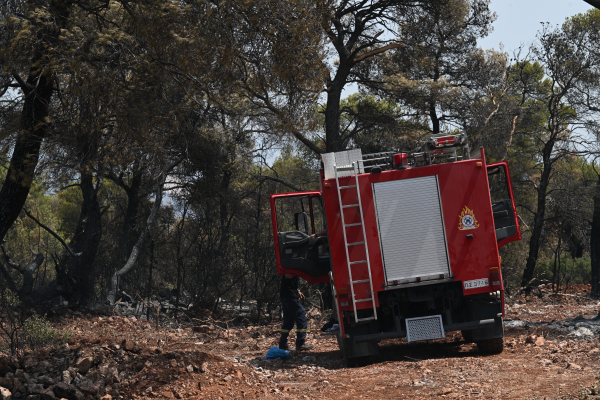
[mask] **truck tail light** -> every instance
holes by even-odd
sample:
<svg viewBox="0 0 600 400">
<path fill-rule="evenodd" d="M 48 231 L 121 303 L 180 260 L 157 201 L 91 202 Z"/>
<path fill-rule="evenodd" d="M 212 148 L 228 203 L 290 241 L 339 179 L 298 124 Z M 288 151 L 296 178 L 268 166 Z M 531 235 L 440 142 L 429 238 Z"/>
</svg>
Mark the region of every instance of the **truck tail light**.
<svg viewBox="0 0 600 400">
<path fill-rule="evenodd" d="M 338 291 L 338 295 L 340 303 L 340 307 L 349 307 L 349 299 L 347 291 L 347 288 L 340 288 Z"/>
<path fill-rule="evenodd" d="M 501 289 L 500 275 L 499 268 L 497 267 L 493 267 L 491 268 L 490 269 L 490 280 L 492 288 L 493 289 Z"/>
<path fill-rule="evenodd" d="M 393 162 L 394 168 L 404 168 L 408 166 L 408 158 L 406 153 L 398 153 L 400 154 L 395 154 L 393 157 Z"/>
</svg>

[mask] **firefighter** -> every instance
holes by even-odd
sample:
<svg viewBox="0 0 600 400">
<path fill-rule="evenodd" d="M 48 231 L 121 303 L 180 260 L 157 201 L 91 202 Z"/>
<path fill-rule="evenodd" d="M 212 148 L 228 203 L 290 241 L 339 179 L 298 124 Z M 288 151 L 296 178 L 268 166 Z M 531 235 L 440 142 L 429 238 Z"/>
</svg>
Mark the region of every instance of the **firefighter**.
<svg viewBox="0 0 600 400">
<path fill-rule="evenodd" d="M 332 304 L 333 306 L 333 296 L 332 292 L 331 283 L 326 283 L 324 289 L 322 293 L 323 307 L 326 310 L 333 309 Z M 339 330 L 339 326 L 337 321 L 337 317 L 334 313 L 330 318 L 326 324 L 321 328 L 321 331 L 329 335 L 335 334 Z"/>
<path fill-rule="evenodd" d="M 280 290 L 280 297 L 282 305 L 283 315 L 283 322 L 281 331 L 281 335 L 278 347 L 285 350 L 289 350 L 288 341 L 288 336 L 295 323 L 296 325 L 296 351 L 309 350 L 314 349 L 314 345 L 305 343 L 307 334 L 307 321 L 304 308 L 299 302 L 299 298 L 303 300 L 306 298 L 298 288 L 299 278 L 289 274 L 285 274 L 282 278 Z"/>
</svg>

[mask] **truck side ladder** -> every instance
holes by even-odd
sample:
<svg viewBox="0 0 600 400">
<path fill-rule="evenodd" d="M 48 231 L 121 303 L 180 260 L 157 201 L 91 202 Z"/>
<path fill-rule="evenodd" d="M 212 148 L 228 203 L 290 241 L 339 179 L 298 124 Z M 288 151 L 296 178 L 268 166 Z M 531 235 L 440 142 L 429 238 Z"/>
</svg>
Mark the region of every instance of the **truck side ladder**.
<svg viewBox="0 0 600 400">
<path fill-rule="evenodd" d="M 353 162 L 352 165 L 340 166 L 334 165 L 335 176 L 338 194 L 346 255 L 350 282 L 351 294 L 355 319 L 356 322 L 373 320 L 377 320 L 377 315 L 374 290 L 373 286 L 368 248 L 366 238 L 366 233 L 364 223 L 364 216 L 361 201 L 358 174 L 359 176 L 358 166 L 358 162 Z M 362 230 L 363 240 L 358 242 L 348 243 L 346 227 L 361 225 Z M 373 316 L 365 318 L 358 318 L 356 303 L 371 301 L 373 309 Z M 370 297 L 363 299 L 355 299 L 354 284 L 369 282 L 370 288 Z M 345 224 L 344 208 L 358 207 L 358 212 L 360 216 L 360 223 Z M 359 246 L 364 245 L 366 260 L 350 261 L 349 246 Z M 355 179 L 355 185 L 340 186 L 338 171 L 353 171 Z M 358 200 L 358 204 L 343 204 L 341 190 L 356 190 Z M 352 269 L 353 264 L 360 268 L 366 265 L 368 272 L 368 279 L 353 280 Z"/>
</svg>

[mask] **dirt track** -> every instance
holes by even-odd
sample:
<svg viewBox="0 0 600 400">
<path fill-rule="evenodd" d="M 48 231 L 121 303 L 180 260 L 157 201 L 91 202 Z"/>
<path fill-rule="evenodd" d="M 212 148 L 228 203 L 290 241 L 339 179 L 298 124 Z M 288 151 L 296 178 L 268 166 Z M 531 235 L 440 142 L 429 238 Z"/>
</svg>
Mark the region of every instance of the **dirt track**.
<svg viewBox="0 0 600 400">
<path fill-rule="evenodd" d="M 596 315 L 600 305 L 582 292 L 568 296 L 549 296 L 514 299 L 524 303 L 508 307 L 507 322 L 520 328 L 506 328 L 506 349 L 501 355 L 485 356 L 480 354 L 475 345 L 464 343 L 459 332 L 438 341 L 408 344 L 403 340 L 382 341 L 380 355 L 370 365 L 346 369 L 334 338 L 314 332 L 311 340 L 316 346 L 315 350 L 297 354 L 290 360 L 262 360 L 268 349 L 277 343 L 278 325 L 224 329 L 213 325 L 193 328 L 155 330 L 149 323 L 118 316 L 71 315 L 55 322 L 74 333 L 69 347 L 54 353 L 43 352 L 25 358 L 18 366 L 34 384 L 42 382 L 45 390 L 57 390 L 62 371 L 88 357 L 93 365 L 86 374 L 80 372 L 72 383 L 88 398 L 118 399 L 155 398 L 211 399 L 242 398 L 369 398 L 374 399 L 443 397 L 517 399 L 585 398 L 588 393 L 593 393 L 600 367 L 598 334 L 580 336 L 573 328 L 589 321 Z M 560 322 L 561 330 L 550 328 Z M 0 387 L 6 382 L 6 378 L 0 378 Z"/>
</svg>

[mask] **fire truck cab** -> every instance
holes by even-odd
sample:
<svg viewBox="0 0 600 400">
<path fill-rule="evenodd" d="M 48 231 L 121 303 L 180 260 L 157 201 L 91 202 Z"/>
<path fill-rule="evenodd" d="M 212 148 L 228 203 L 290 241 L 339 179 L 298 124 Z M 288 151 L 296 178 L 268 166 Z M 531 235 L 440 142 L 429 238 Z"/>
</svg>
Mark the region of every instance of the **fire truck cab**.
<svg viewBox="0 0 600 400">
<path fill-rule="evenodd" d="M 271 205 L 277 272 L 299 276 L 311 283 L 330 282 L 334 296 L 333 309 L 340 326 L 337 337 L 341 351 L 350 363 L 378 353 L 378 343 L 386 339 L 406 337 L 409 342 L 444 338 L 447 332 L 460 331 L 467 342 L 475 342 L 481 352 L 495 353 L 503 350 L 504 295 L 499 248 L 521 237 L 507 162 L 486 164 L 483 148 L 477 158 L 470 158 L 466 135 L 441 135 L 432 135 L 413 153 L 380 153 L 363 155 L 359 150 L 322 154 L 321 190 L 271 195 Z M 325 230 L 327 235 L 313 238 L 309 235 Z"/>
</svg>

